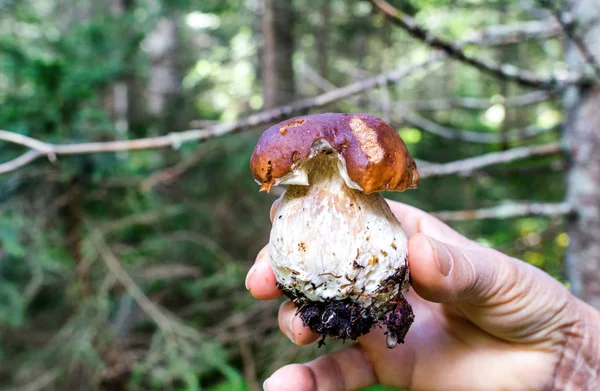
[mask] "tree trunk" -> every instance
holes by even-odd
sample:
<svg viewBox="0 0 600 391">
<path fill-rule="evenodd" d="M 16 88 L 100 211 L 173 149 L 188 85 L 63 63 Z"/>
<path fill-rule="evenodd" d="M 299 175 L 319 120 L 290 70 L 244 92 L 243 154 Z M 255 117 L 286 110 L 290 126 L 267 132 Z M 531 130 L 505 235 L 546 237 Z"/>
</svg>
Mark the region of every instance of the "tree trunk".
<svg viewBox="0 0 600 391">
<path fill-rule="evenodd" d="M 328 50 L 329 34 L 331 22 L 331 0 L 322 0 L 321 9 L 321 19 L 318 31 L 318 36 L 316 37 L 317 49 L 317 68 L 319 73 L 324 79 L 329 80 L 328 70 L 329 66 Z"/>
<path fill-rule="evenodd" d="M 293 28 L 294 16 L 291 1 L 264 0 L 264 12 L 262 18 L 262 26 L 264 42 L 263 53 L 263 89 L 264 109 L 269 109 L 293 100 L 295 96 L 295 88 L 292 58 L 294 50 Z"/>
<path fill-rule="evenodd" d="M 150 75 L 146 92 L 147 110 L 153 118 L 163 118 L 173 120 L 169 117 L 173 107 L 172 103 L 180 103 L 181 93 L 181 84 L 182 74 L 179 62 L 179 49 L 180 45 L 179 38 L 178 14 L 173 10 L 168 16 L 160 19 L 157 24 L 155 29 L 149 34 L 144 43 L 149 55 L 151 62 Z M 170 121 L 167 121 L 176 128 L 183 124 L 174 124 Z"/>
<path fill-rule="evenodd" d="M 118 139 L 127 139 L 128 137 L 130 125 L 129 117 L 130 109 L 130 89 L 129 80 L 123 79 L 114 83 L 111 93 L 112 95 L 112 111 L 115 125 L 116 135 Z M 110 13 L 116 16 L 122 15 L 133 7 L 133 0 L 111 0 L 109 4 Z M 118 157 L 122 159 L 126 158 L 127 154 L 125 151 L 117 154 Z"/>
<path fill-rule="evenodd" d="M 572 88 L 566 92 L 565 101 L 567 112 L 567 119 L 564 139 L 571 158 L 571 164 L 567 179 L 567 200 L 575 209 L 574 216 L 569 223 L 568 231 L 570 242 L 566 261 L 567 273 L 574 294 L 600 309 L 600 109 L 600 85 L 586 88 Z M 571 9 L 579 24 L 586 25 L 584 41 L 597 59 L 600 55 L 600 25 L 597 21 L 599 16 L 600 0 L 570 0 Z M 569 42 L 567 49 L 567 60 L 572 71 L 581 71 L 585 70 L 585 64 L 577 47 Z"/>
</svg>

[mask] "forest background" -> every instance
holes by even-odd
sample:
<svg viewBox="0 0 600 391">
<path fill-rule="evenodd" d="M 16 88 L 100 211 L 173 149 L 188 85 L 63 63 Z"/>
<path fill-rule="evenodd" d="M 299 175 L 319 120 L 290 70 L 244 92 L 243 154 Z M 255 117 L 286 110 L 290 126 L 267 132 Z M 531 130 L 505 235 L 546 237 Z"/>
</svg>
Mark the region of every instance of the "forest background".
<svg viewBox="0 0 600 391">
<path fill-rule="evenodd" d="M 468 237 L 544 269 L 595 306 L 600 307 L 600 122 L 598 1 L 472 0 L 321 1 L 229 0 L 0 0 L 0 388 L 15 390 L 260 390 L 261 381 L 283 364 L 311 359 L 341 344 L 330 341 L 325 348 L 293 346 L 277 329 L 276 314 L 280 302 L 254 301 L 244 287 L 244 277 L 261 247 L 267 242 L 270 225 L 267 213 L 278 192 L 260 194 L 247 165 L 261 131 L 290 116 L 318 112 L 367 112 L 384 118 L 398 131 L 417 160 L 423 178 L 420 189 L 386 196 L 432 212 Z"/>
</svg>

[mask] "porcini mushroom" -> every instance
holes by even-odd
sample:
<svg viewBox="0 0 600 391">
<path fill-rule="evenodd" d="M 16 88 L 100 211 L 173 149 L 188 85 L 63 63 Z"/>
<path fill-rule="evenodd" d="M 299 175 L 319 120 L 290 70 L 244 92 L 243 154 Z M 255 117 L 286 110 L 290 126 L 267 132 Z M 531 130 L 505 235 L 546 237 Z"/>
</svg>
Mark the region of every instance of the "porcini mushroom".
<svg viewBox="0 0 600 391">
<path fill-rule="evenodd" d="M 390 349 L 402 342 L 414 318 L 411 306 L 403 297 L 408 291 L 410 279 L 407 262 L 407 239 L 400 224 L 379 191 L 402 191 L 418 187 L 419 177 L 415 162 L 398 133 L 382 120 L 372 115 L 326 113 L 297 117 L 282 122 L 266 130 L 259 139 L 251 159 L 251 170 L 262 191 L 269 191 L 272 186 L 288 185 L 274 217 L 268 249 L 271 263 L 279 288 L 294 302 L 305 325 L 320 335 L 353 340 L 367 333 L 377 324 L 386 327 L 387 345 Z"/>
</svg>

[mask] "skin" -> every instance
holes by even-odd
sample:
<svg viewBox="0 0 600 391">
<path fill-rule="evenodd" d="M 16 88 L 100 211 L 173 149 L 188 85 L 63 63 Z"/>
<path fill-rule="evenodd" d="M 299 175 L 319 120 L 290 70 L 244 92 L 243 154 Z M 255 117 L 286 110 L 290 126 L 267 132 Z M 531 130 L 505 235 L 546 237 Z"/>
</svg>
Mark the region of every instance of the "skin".
<svg viewBox="0 0 600 391">
<path fill-rule="evenodd" d="M 545 273 L 521 261 L 475 243 L 423 211 L 400 203 L 390 202 L 390 206 L 409 237 L 408 256 L 413 283 L 407 299 L 413 306 L 415 321 L 407 335 L 405 344 L 390 350 L 385 347 L 385 337 L 382 330 L 375 329 L 348 348 L 303 364 L 293 364 L 281 368 L 265 381 L 264 389 L 268 391 L 329 391 L 358 390 L 377 384 L 412 390 L 542 390 L 599 389 L 600 333 L 600 313 L 576 298 L 561 284 Z M 269 265 L 268 253 L 265 248 L 259 254 L 246 279 L 246 286 L 255 298 L 263 300 L 277 299 L 283 295 L 275 286 L 276 281 Z M 319 337 L 303 326 L 290 301 L 282 303 L 279 314 L 279 328 L 294 344 L 303 345 L 312 343 Z M 275 202 L 271 215 L 277 210 Z"/>
</svg>

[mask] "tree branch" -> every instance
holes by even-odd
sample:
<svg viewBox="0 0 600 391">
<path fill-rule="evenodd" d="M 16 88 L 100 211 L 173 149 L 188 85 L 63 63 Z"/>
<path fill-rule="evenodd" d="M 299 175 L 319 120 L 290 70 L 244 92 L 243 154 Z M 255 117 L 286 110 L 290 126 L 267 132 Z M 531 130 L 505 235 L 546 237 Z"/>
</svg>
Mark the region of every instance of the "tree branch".
<svg viewBox="0 0 600 391">
<path fill-rule="evenodd" d="M 402 119 L 414 126 L 420 129 L 437 135 L 444 138 L 484 144 L 493 144 L 502 141 L 516 141 L 534 137 L 538 135 L 553 131 L 557 127 L 549 128 L 542 128 L 536 125 L 530 125 L 524 128 L 512 131 L 505 135 L 505 139 L 501 141 L 501 134 L 476 132 L 442 126 L 415 113 L 407 111 L 404 102 L 400 102 L 395 106 L 402 114 Z M 552 93 L 545 91 L 536 91 L 531 93 L 506 99 L 510 104 L 522 106 L 547 99 Z M 335 89 L 336 87 L 307 65 L 305 69 L 310 69 L 309 73 L 311 82 L 321 89 L 328 91 Z M 389 94 L 384 86 L 382 90 L 383 99 L 382 97 L 381 107 L 385 117 L 389 116 L 390 109 Z M 472 105 L 479 104 L 488 108 L 491 104 L 490 100 L 462 98 Z M 451 100 L 438 100 L 437 105 L 452 103 Z M 389 122 L 389 119 L 384 118 Z"/>
<path fill-rule="evenodd" d="M 486 208 L 472 210 L 452 211 L 443 211 L 431 213 L 435 216 L 444 221 L 458 221 L 488 219 L 502 219 L 507 218 L 528 216 L 532 215 L 549 216 L 551 217 L 569 214 L 573 209 L 567 202 L 559 203 L 529 203 L 507 202 L 497 206 Z"/>
<path fill-rule="evenodd" d="M 435 177 L 438 176 L 455 174 L 468 175 L 478 169 L 497 164 L 509 163 L 518 160 L 536 156 L 543 156 L 555 154 L 561 151 L 561 147 L 559 143 L 550 143 L 546 144 L 515 148 L 499 152 L 494 152 L 478 156 L 446 163 L 438 164 L 434 163 L 426 165 L 418 170 L 421 178 Z"/>
<path fill-rule="evenodd" d="M 194 141 L 203 141 L 209 138 L 237 132 L 243 129 L 268 123 L 289 116 L 293 113 L 324 106 L 342 99 L 379 86 L 383 83 L 395 83 L 416 72 L 438 63 L 446 57 L 441 51 L 430 54 L 429 58 L 414 65 L 372 77 L 325 93 L 317 96 L 296 101 L 287 105 L 281 106 L 251 115 L 228 124 L 220 124 L 204 129 L 194 129 L 172 133 L 162 136 L 120 141 L 82 143 L 74 144 L 56 144 L 48 143 L 26 136 L 11 132 L 0 130 L 0 140 L 24 146 L 31 149 L 19 157 L 4 163 L 0 164 L 0 175 L 20 168 L 43 156 L 53 161 L 60 155 L 69 155 L 101 153 L 153 149 L 172 147 L 177 149 L 183 143 Z"/>
<path fill-rule="evenodd" d="M 553 38 L 560 35 L 561 31 L 561 26 L 551 18 L 546 20 L 540 21 L 535 20 L 503 25 L 491 26 L 485 28 L 470 35 L 470 37 L 460 42 L 461 44 L 466 45 L 472 44 L 482 46 L 487 46 L 504 45 L 520 43 L 525 40 L 536 39 L 544 39 Z"/>
<path fill-rule="evenodd" d="M 123 286 L 126 290 L 135 300 L 146 314 L 152 319 L 163 333 L 168 334 L 172 333 L 172 326 L 171 322 L 158 306 L 148 298 L 125 270 L 117 258 L 107 245 L 100 231 L 96 230 L 92 232 L 92 241 L 109 270 L 113 275 Z"/>
<path fill-rule="evenodd" d="M 447 139 L 456 140 L 460 140 L 474 143 L 485 144 L 494 144 L 503 141 L 516 141 L 534 137 L 554 130 L 558 127 L 548 128 L 542 128 L 536 125 L 530 125 L 521 129 L 516 129 L 506 133 L 503 140 L 500 133 L 489 133 L 470 131 L 443 126 L 412 112 L 404 111 L 401 118 L 413 126 L 420 129 Z"/>
<path fill-rule="evenodd" d="M 322 76 L 313 68 L 307 63 L 304 63 L 302 69 L 302 73 L 305 78 L 317 87 L 324 91 L 330 91 L 338 88 Z"/>
<path fill-rule="evenodd" d="M 532 71 L 520 69 L 510 64 L 500 64 L 490 61 L 465 54 L 464 45 L 442 39 L 432 33 L 428 30 L 418 25 L 412 18 L 395 8 L 387 2 L 383 0 L 371 0 L 374 5 L 391 21 L 403 29 L 409 34 L 415 38 L 432 47 L 443 51 L 451 57 L 470 65 L 482 71 L 503 79 L 513 81 L 526 86 L 551 90 L 574 84 L 584 83 L 588 83 L 591 81 L 583 76 L 565 72 L 557 73 L 553 76 L 544 76 Z"/>
<path fill-rule="evenodd" d="M 600 64 L 597 60 L 594 55 L 581 37 L 579 37 L 575 30 L 576 24 L 573 16 L 569 13 L 562 12 L 554 6 L 553 2 L 549 0 L 539 0 L 542 6 L 548 9 L 560 26 L 565 35 L 577 48 L 582 55 L 586 63 L 591 66 L 597 77 L 600 77 Z"/>
<path fill-rule="evenodd" d="M 454 97 L 456 98 L 451 98 L 411 101 L 406 101 L 398 102 L 403 106 L 411 110 L 420 111 L 428 111 L 452 109 L 456 107 L 468 109 L 485 110 L 491 107 L 494 103 L 488 98 Z M 541 90 L 520 95 L 505 97 L 502 103 L 506 107 L 521 107 L 546 101 L 556 96 L 549 91 Z"/>
<path fill-rule="evenodd" d="M 28 383 L 19 386 L 14 388 L 8 389 L 5 391 L 41 391 L 49 388 L 55 380 L 59 377 L 60 373 L 59 369 L 53 369 L 49 371 L 42 373 L 39 377 L 35 378 Z M 30 379 L 34 374 L 29 374 Z"/>
<path fill-rule="evenodd" d="M 484 144 L 493 144 L 501 141 L 501 134 L 497 133 L 490 133 L 476 132 L 442 126 L 415 113 L 406 110 L 403 102 L 396 104 L 396 109 L 402 113 L 402 119 L 414 126 L 420 129 L 437 135 L 444 138 Z M 538 135 L 553 131 L 557 127 L 549 128 L 542 128 L 536 125 L 530 125 L 521 129 L 517 129 L 506 134 L 504 141 L 516 141 L 534 137 Z M 542 99 L 544 100 L 552 94 L 546 91 L 534 91 L 536 92 L 515 97 L 510 100 L 511 104 L 518 104 L 522 105 Z M 306 69 L 310 69 L 311 76 L 310 81 L 318 87 L 326 91 L 330 91 L 336 88 L 336 87 L 309 67 L 307 65 Z M 383 96 L 381 104 L 385 118 L 389 112 L 389 95 L 386 88 L 383 86 Z M 479 104 L 484 103 L 488 108 L 491 104 L 490 100 L 477 99 L 471 99 Z M 447 100 L 441 102 L 444 104 Z"/>
<path fill-rule="evenodd" d="M 167 184 L 171 183 L 191 169 L 204 158 L 209 151 L 206 144 L 201 146 L 190 155 L 182 159 L 174 165 L 163 169 L 152 174 L 142 182 L 140 187 L 145 191 L 148 191 L 160 184 Z"/>
<path fill-rule="evenodd" d="M 6 173 L 16 170 L 29 164 L 38 158 L 44 155 L 44 154 L 36 150 L 29 150 L 20 156 L 16 158 L 5 163 L 0 164 L 0 175 Z"/>
<path fill-rule="evenodd" d="M 200 335 L 197 331 L 182 324 L 148 298 L 123 267 L 119 260 L 109 247 L 100 231 L 88 225 L 87 229 L 90 229 L 92 242 L 110 272 L 123 286 L 131 297 L 137 302 L 140 307 L 155 323 L 166 338 L 171 338 L 176 335 L 190 338 L 191 340 L 200 341 Z"/>
</svg>

